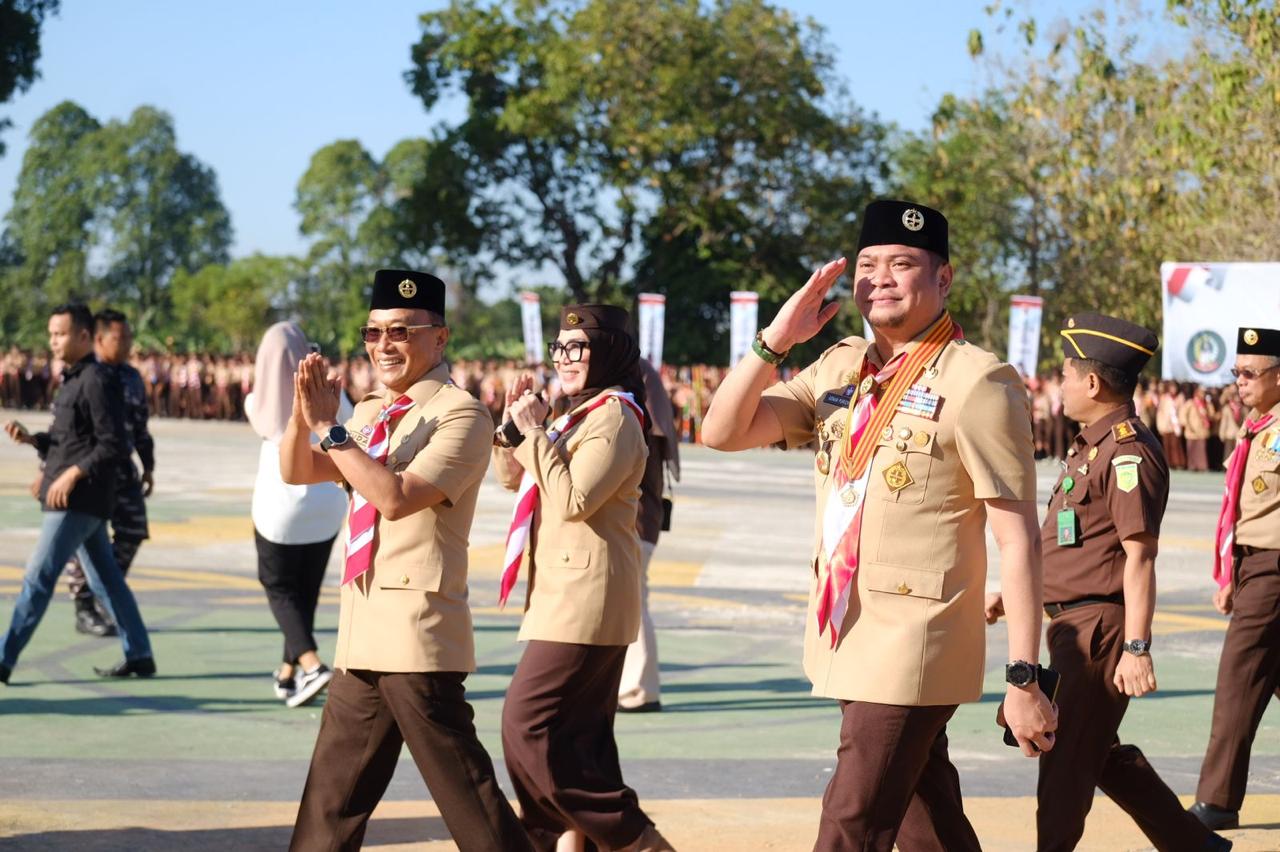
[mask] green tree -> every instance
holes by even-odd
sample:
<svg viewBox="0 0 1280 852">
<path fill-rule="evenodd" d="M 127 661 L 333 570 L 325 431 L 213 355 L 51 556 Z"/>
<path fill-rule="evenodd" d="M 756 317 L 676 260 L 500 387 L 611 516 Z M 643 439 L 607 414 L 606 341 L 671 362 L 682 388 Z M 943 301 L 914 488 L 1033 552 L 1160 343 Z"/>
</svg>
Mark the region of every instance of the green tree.
<svg viewBox="0 0 1280 852">
<path fill-rule="evenodd" d="M 37 65 L 40 55 L 40 31 L 46 17 L 58 13 L 60 0 L 0 0 L 0 103 L 7 103 L 16 92 L 26 92 L 39 75 Z M 0 132 L 11 126 L 11 120 L 0 118 Z M 0 140 L 0 157 L 6 152 L 5 144 Z"/>
<path fill-rule="evenodd" d="M 300 264 L 295 258 L 255 255 L 225 264 L 210 264 L 193 273 L 179 269 L 172 282 L 173 322 L 168 333 L 186 349 L 200 351 L 242 352 L 254 350 L 265 327 L 287 313 L 284 300 Z"/>
<path fill-rule="evenodd" d="M 639 287 L 681 296 L 713 266 L 727 264 L 719 283 L 690 294 L 696 302 L 723 297 L 719 312 L 700 334 L 723 335 L 729 278 L 738 286 L 779 292 L 802 282 L 808 265 L 839 251 L 880 172 L 879 128 L 843 101 L 819 28 L 758 0 L 726 0 L 704 5 L 695 0 L 555 2 L 508 0 L 487 5 L 457 0 L 443 10 L 422 16 L 423 36 L 414 48 L 410 84 L 429 109 L 454 91 L 467 98 L 467 119 L 444 130 L 436 141 L 462 167 L 451 170 L 452 185 L 472 198 L 469 210 L 486 261 L 537 276 L 554 269 L 573 297 L 630 303 Z M 664 257 L 671 250 L 695 251 L 697 260 Z"/>
</svg>

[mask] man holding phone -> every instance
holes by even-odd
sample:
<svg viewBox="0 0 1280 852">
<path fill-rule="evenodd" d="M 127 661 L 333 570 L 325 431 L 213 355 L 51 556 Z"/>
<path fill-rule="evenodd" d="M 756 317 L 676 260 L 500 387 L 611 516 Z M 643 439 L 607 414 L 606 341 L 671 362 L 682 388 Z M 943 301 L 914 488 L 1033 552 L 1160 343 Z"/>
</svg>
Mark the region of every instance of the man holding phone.
<svg viewBox="0 0 1280 852">
<path fill-rule="evenodd" d="M 1045 609 L 1051 620 L 1047 635 L 1051 667 L 1061 675 L 1061 708 L 1055 749 L 1040 757 L 1037 822 L 1039 852 L 1076 849 L 1097 787 L 1131 815 L 1158 850 L 1228 850 L 1232 843 L 1206 830 L 1183 806 L 1135 746 L 1121 744 L 1116 734 L 1130 699 L 1155 691 L 1156 681 L 1150 649 L 1156 590 L 1154 569 L 1160 526 L 1168 499 L 1169 473 L 1159 439 L 1138 419 L 1132 400 L 1138 376 L 1159 345 L 1157 337 L 1145 328 L 1102 314 L 1080 313 L 1068 318 L 1062 330 L 1064 357 L 1062 392 L 1064 413 L 1081 424 L 1082 430 L 1068 449 L 1064 469 L 1052 493 L 1042 531 Z M 987 620 L 993 624 L 1004 612 L 1000 594 L 988 595 Z"/>
</svg>

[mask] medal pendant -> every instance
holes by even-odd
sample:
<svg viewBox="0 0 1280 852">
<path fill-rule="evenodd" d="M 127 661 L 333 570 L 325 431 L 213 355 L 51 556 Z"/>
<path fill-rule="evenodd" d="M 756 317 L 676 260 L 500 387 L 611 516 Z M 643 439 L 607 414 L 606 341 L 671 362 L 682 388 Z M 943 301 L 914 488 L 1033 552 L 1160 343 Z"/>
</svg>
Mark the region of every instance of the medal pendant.
<svg viewBox="0 0 1280 852">
<path fill-rule="evenodd" d="M 829 473 L 830 467 L 830 455 L 826 448 L 818 451 L 815 457 L 815 464 L 816 468 L 821 475 L 825 476 Z"/>
<path fill-rule="evenodd" d="M 857 501 L 858 495 L 858 491 L 855 482 L 848 482 L 840 491 L 840 498 L 843 505 L 847 506 L 851 506 Z"/>
</svg>

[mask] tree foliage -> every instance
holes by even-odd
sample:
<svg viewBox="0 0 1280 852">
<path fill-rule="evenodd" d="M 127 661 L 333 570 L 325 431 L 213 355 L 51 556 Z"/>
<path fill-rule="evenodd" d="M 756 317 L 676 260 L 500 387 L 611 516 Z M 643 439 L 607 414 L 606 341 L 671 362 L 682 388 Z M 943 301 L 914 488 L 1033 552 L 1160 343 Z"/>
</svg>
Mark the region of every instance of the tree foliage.
<svg viewBox="0 0 1280 852">
<path fill-rule="evenodd" d="M 7 103 L 15 93 L 27 91 L 39 75 L 37 64 L 40 57 L 40 32 L 45 18 L 58 12 L 61 0 L 0 0 L 0 103 Z M 8 128 L 12 123 L 7 119 L 0 119 L 0 132 Z M 6 152 L 5 144 L 0 140 L 0 157 Z"/>
</svg>

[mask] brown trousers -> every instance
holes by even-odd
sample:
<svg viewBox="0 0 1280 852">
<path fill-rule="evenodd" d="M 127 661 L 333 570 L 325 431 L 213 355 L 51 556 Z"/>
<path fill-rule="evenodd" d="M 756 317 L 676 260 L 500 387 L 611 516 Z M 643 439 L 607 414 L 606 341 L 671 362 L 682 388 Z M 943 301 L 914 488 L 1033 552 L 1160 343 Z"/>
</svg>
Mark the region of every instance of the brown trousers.
<svg viewBox="0 0 1280 852">
<path fill-rule="evenodd" d="M 958 774 L 949 759 L 945 727 L 957 706 L 902 706 L 857 702 L 841 702 L 843 718 L 835 772 L 825 791 L 815 851 L 849 850 L 887 852 L 896 844 L 900 852 L 981 850 L 978 840 L 963 810 Z"/>
<path fill-rule="evenodd" d="M 407 745 L 459 850 L 530 850 L 529 840 L 497 783 L 493 763 L 477 737 L 473 722 L 473 711 L 465 698 L 464 673 L 382 673 L 358 670 L 337 671 L 330 685 L 321 724 L 292 839 L 290 850 L 359 850 L 370 817 L 392 778 L 403 742 Z"/>
<path fill-rule="evenodd" d="M 1211 834 L 1183 806 L 1136 746 L 1120 744 L 1117 733 L 1130 698 L 1117 690 L 1112 680 L 1124 650 L 1124 607 L 1116 604 L 1099 604 L 1070 609 L 1052 619 L 1047 633 L 1051 666 L 1062 676 L 1058 697 L 1060 713 L 1054 748 L 1040 756 L 1037 817 L 1038 849 L 1042 852 L 1074 850 L 1081 838 L 1097 787 L 1127 812 L 1158 850 L 1203 850 L 1211 840 Z"/>
<path fill-rule="evenodd" d="M 1280 550 L 1270 550 L 1239 558 L 1235 567 L 1233 608 L 1220 659 L 1209 741 L 1198 784 L 1197 800 L 1238 812 L 1245 796 L 1251 748 L 1261 719 L 1280 683 Z"/>
<path fill-rule="evenodd" d="M 554 850 L 558 836 L 571 829 L 581 832 L 596 846 L 609 850 L 633 844 L 651 822 L 639 806 L 637 794 L 623 782 L 613 726 L 617 705 L 617 694 L 627 646 L 598 646 L 534 640 L 529 641 L 508 688 L 502 716 L 502 736 L 505 761 L 521 807 L 521 818 L 537 850 Z"/>
</svg>

